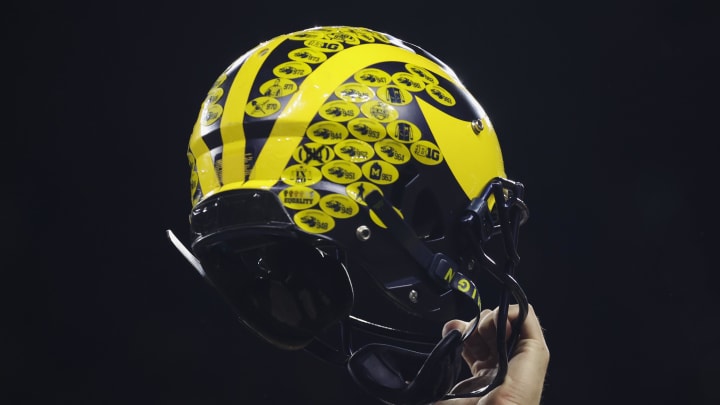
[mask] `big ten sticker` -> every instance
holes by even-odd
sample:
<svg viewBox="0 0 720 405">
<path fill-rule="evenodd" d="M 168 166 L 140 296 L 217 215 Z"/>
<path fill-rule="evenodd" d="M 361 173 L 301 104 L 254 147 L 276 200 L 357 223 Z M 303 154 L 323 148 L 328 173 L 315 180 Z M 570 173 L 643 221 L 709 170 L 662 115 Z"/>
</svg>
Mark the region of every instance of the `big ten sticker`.
<svg viewBox="0 0 720 405">
<path fill-rule="evenodd" d="M 283 172 L 281 176 L 281 181 L 286 184 L 291 185 L 304 185 L 309 186 L 317 183 L 323 178 L 320 169 L 309 165 L 301 164 L 296 164 L 287 167 Z"/>
<path fill-rule="evenodd" d="M 391 76 L 386 72 L 382 70 L 374 68 L 368 68 L 357 71 L 352 77 L 359 83 L 372 87 L 378 87 L 386 85 L 391 83 Z"/>
<path fill-rule="evenodd" d="M 279 111 L 281 107 L 281 103 L 276 99 L 272 97 L 262 96 L 249 101 L 245 108 L 245 112 L 252 117 L 259 118 L 266 117 L 275 113 Z"/>
<path fill-rule="evenodd" d="M 380 192 L 382 196 L 383 195 L 382 191 L 377 185 L 370 182 L 364 181 L 361 181 L 353 183 L 347 185 L 345 190 L 347 195 L 359 204 L 367 206 L 367 204 L 364 197 L 372 191 Z"/>
<path fill-rule="evenodd" d="M 392 106 L 381 100 L 371 100 L 361 105 L 361 110 L 365 116 L 369 117 L 384 123 L 390 122 L 397 119 L 400 113 Z"/>
<path fill-rule="evenodd" d="M 427 165 L 436 165 L 442 162 L 443 157 L 438 146 L 429 141 L 421 140 L 410 147 L 411 152 L 414 158 L 421 163 Z"/>
<path fill-rule="evenodd" d="M 383 185 L 394 183 L 399 178 L 399 172 L 395 166 L 383 160 L 374 160 L 364 163 L 361 169 L 365 177 L 372 182 Z"/>
<path fill-rule="evenodd" d="M 318 64 L 323 62 L 327 59 L 327 55 L 319 50 L 307 47 L 296 49 L 288 53 L 288 58 L 295 61 L 302 62 L 312 64 Z"/>
<path fill-rule="evenodd" d="M 320 116 L 326 120 L 342 122 L 348 121 L 356 117 L 360 113 L 360 109 L 354 103 L 343 100 L 334 100 L 322 105 L 319 111 Z"/>
<path fill-rule="evenodd" d="M 355 216 L 359 211 L 359 206 L 355 201 L 346 195 L 338 194 L 328 194 L 320 199 L 319 206 L 322 211 L 335 218 L 349 218 Z"/>
<path fill-rule="evenodd" d="M 438 85 L 427 85 L 426 88 L 426 92 L 435 100 L 439 103 L 448 106 L 453 106 L 456 102 L 454 98 L 450 92 L 442 87 Z"/>
<path fill-rule="evenodd" d="M 283 205 L 294 210 L 300 210 L 309 208 L 314 206 L 321 200 L 319 193 L 311 188 L 303 186 L 291 186 L 280 191 L 280 199 Z"/>
<path fill-rule="evenodd" d="M 324 145 L 319 143 L 310 142 L 301 145 L 297 147 L 293 154 L 293 158 L 299 163 L 307 165 L 316 166 L 322 165 L 334 158 L 334 153 L 332 147 L 328 145 Z"/>
<path fill-rule="evenodd" d="M 374 157 L 374 150 L 371 145 L 363 141 L 355 139 L 348 139 L 338 143 L 334 146 L 334 150 L 337 156 L 344 160 L 351 162 L 364 162 L 369 160 Z"/>
<path fill-rule="evenodd" d="M 392 75 L 392 81 L 399 86 L 408 91 L 415 92 L 424 90 L 426 85 L 422 78 L 416 75 L 412 74 L 408 72 L 398 72 Z"/>
<path fill-rule="evenodd" d="M 339 41 L 331 40 L 319 37 L 320 38 L 316 38 L 308 39 L 304 41 L 305 46 L 322 52 L 331 53 L 338 52 L 344 49 L 344 45 Z"/>
<path fill-rule="evenodd" d="M 339 123 L 331 121 L 320 121 L 313 124 L 307 129 L 306 134 L 311 140 L 317 143 L 326 145 L 335 144 L 347 138 L 349 133 L 347 128 L 343 125 Z"/>
<path fill-rule="evenodd" d="M 413 97 L 411 93 L 407 90 L 396 85 L 389 85 L 378 88 L 377 93 L 377 97 L 384 102 L 388 104 L 395 105 L 406 105 L 413 101 Z"/>
<path fill-rule="evenodd" d="M 259 90 L 263 96 L 274 97 L 281 97 L 289 95 L 297 91 L 298 87 L 296 83 L 290 79 L 284 78 L 275 78 L 265 82 L 261 85 Z"/>
<path fill-rule="evenodd" d="M 321 172 L 325 178 L 332 182 L 340 184 L 347 184 L 361 180 L 362 176 L 362 171 L 357 165 L 351 162 L 343 160 L 333 160 L 321 167 Z"/>
<path fill-rule="evenodd" d="M 338 98 L 355 103 L 362 103 L 367 101 L 373 98 L 375 94 L 371 88 L 365 85 L 358 83 L 347 83 L 340 86 L 335 90 L 335 94 Z"/>
<path fill-rule="evenodd" d="M 397 120 L 389 123 L 387 126 L 387 131 L 390 137 L 399 142 L 406 143 L 413 143 L 419 141 L 422 136 L 420 129 L 412 122 L 405 120 Z"/>
<path fill-rule="evenodd" d="M 347 123 L 347 128 L 352 135 L 361 140 L 368 142 L 375 142 L 384 138 L 387 133 L 384 125 L 375 120 L 361 117 L 352 120 Z"/>
<path fill-rule="evenodd" d="M 397 141 L 390 139 L 384 139 L 374 144 L 374 148 L 376 152 L 377 156 L 390 163 L 397 165 L 406 163 L 410 160 L 411 156 L 410 152 L 405 145 Z"/>
<path fill-rule="evenodd" d="M 334 218 L 322 211 L 317 209 L 308 209 L 297 212 L 293 217 L 295 224 L 302 230 L 312 233 L 324 233 L 332 230 L 335 226 Z"/>
<path fill-rule="evenodd" d="M 439 83 L 438 79 L 434 76 L 431 72 L 424 68 L 413 64 L 409 63 L 405 65 L 406 70 L 420 78 L 424 83 L 438 85 Z"/>
</svg>

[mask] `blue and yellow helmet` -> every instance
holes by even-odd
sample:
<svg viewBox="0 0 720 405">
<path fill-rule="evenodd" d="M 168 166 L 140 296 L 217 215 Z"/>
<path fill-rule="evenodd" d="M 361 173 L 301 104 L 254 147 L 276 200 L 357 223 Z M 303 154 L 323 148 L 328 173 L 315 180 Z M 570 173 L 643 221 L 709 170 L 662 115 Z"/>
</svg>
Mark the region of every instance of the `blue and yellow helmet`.
<svg viewBox="0 0 720 405">
<path fill-rule="evenodd" d="M 480 300 L 472 279 L 484 258 L 476 244 L 498 232 L 498 215 L 493 208 L 498 198 L 521 197 L 516 184 L 506 179 L 501 150 L 494 128 L 483 108 L 449 67 L 422 48 L 387 34 L 361 27 L 325 26 L 280 35 L 249 50 L 220 74 L 207 94 L 189 140 L 192 249 L 209 281 L 219 290 L 253 331 L 280 348 L 303 348 L 331 326 L 348 318 L 377 330 L 414 336 L 429 333 L 435 341 L 441 330 L 433 326 L 458 316 L 458 301 L 469 297 L 479 306 Z M 499 194 L 489 191 L 489 185 L 500 178 Z"/>
</svg>

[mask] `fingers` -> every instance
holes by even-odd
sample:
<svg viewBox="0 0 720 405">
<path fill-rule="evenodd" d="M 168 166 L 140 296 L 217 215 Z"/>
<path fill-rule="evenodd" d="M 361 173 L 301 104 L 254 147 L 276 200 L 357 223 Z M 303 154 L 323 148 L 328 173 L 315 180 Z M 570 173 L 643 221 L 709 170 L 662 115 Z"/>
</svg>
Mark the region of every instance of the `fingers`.
<svg viewBox="0 0 720 405">
<path fill-rule="evenodd" d="M 442 330 L 442 337 L 446 336 L 451 330 L 459 330 L 464 336 L 472 326 L 473 320 L 466 322 L 458 319 L 454 319 L 447 322 L 444 326 Z M 491 312 L 488 308 L 480 312 L 480 319 L 481 319 Z"/>
<path fill-rule="evenodd" d="M 470 404 L 512 403 L 533 405 L 539 404 L 549 361 L 549 352 L 540 323 L 532 306 L 528 306 L 528 315 L 521 327 L 518 341 L 508 365 L 508 370 L 503 383 L 481 399 L 471 398 L 451 400 L 446 403 Z M 452 392 L 466 392 L 482 388 L 492 381 L 497 371 L 497 324 L 499 309 L 482 311 L 477 328 L 464 343 L 462 355 L 474 376 L 460 382 L 453 388 Z M 474 323 L 454 320 L 446 323 L 442 333 L 445 334 L 452 330 L 468 331 Z M 519 305 L 511 305 L 508 309 L 508 321 L 504 326 L 506 330 L 506 336 L 510 336 L 512 321 L 519 317 Z"/>
<path fill-rule="evenodd" d="M 527 404 L 539 404 L 550 355 L 539 321 L 532 306 L 529 309 L 527 318 L 522 327 L 519 340 L 515 348 L 514 354 L 510 361 L 506 378 L 502 385 L 491 392 L 485 400 L 489 403 L 493 403 L 497 398 L 508 403 Z"/>
</svg>

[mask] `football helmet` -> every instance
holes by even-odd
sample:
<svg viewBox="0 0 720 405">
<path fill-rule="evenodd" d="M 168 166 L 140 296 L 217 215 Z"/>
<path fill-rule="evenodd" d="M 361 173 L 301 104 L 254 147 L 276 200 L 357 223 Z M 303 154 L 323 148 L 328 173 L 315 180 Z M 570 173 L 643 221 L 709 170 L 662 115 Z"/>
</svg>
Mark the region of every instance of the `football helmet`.
<svg viewBox="0 0 720 405">
<path fill-rule="evenodd" d="M 450 68 L 424 49 L 385 33 L 361 27 L 323 26 L 280 35 L 249 50 L 217 77 L 202 105 L 187 148 L 190 170 L 190 249 L 168 230 L 175 246 L 236 311 L 241 321 L 261 338 L 282 349 L 303 349 L 346 367 L 358 385 L 386 403 L 418 404 L 462 396 L 482 396 L 503 381 L 512 344 L 527 311 L 527 300 L 513 275 L 519 259 L 516 247 L 519 226 L 527 219 L 523 184 L 507 179 L 498 138 L 487 114 Z M 500 362 L 498 376 L 485 389 L 463 394 L 448 394 L 460 375 L 462 336 L 458 331 L 439 338 L 443 323 L 453 318 L 478 319 L 482 296 L 495 291 L 504 320 L 510 300 L 520 303 L 521 315 L 510 337 L 499 327 Z"/>
</svg>

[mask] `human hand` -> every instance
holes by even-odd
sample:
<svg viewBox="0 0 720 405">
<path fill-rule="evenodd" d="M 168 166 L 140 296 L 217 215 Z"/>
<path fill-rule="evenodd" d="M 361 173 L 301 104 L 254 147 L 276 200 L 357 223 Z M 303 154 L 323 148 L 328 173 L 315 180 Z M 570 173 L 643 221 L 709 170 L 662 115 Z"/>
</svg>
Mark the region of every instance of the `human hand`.
<svg viewBox="0 0 720 405">
<path fill-rule="evenodd" d="M 532 306 L 530 305 L 513 353 L 508 364 L 508 371 L 503 383 L 481 398 L 459 398 L 436 402 L 437 405 L 536 405 L 540 403 L 545 377 L 549 361 L 549 352 L 541 326 Z M 498 309 L 491 310 L 487 309 L 481 312 L 477 330 L 464 342 L 462 355 L 473 376 L 460 382 L 452 389 L 450 393 L 464 393 L 480 389 L 488 385 L 497 374 L 498 356 L 496 340 Z M 459 330 L 464 334 L 474 323 L 458 320 L 453 320 L 446 323 L 443 329 L 443 337 L 452 330 Z M 508 312 L 508 321 L 506 325 L 506 336 L 510 336 L 511 322 L 518 317 L 519 309 L 517 305 L 511 305 Z"/>
</svg>

